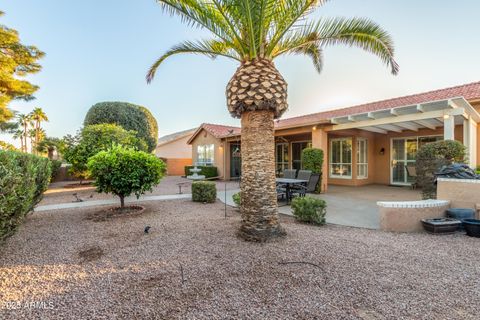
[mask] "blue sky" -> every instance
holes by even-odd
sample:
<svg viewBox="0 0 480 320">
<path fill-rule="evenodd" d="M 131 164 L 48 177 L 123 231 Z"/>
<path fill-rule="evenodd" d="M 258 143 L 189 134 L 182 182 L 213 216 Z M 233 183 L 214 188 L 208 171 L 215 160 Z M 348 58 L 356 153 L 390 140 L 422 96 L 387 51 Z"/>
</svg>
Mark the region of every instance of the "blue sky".
<svg viewBox="0 0 480 320">
<path fill-rule="evenodd" d="M 30 78 L 41 87 L 33 102 L 13 102 L 9 107 L 27 114 L 32 108 L 40 105 L 47 113 L 51 121 L 45 125 L 48 136 L 62 136 L 68 133 L 75 133 L 81 126 L 85 115 L 90 106 L 99 101 L 126 101 L 146 106 L 156 117 L 161 135 L 198 126 L 202 122 L 238 125 L 238 120 L 231 118 L 226 110 L 224 90 L 236 67 L 235 62 L 221 58 L 213 61 L 205 57 L 189 55 L 172 57 L 160 68 L 153 84 L 147 85 L 144 78 L 150 64 L 166 50 L 180 41 L 208 36 L 206 32 L 183 25 L 178 18 L 164 14 L 155 0 L 1 0 L 0 9 L 6 13 L 0 22 L 19 31 L 23 42 L 35 45 L 46 52 L 41 73 Z M 410 0 L 396 1 L 374 0 L 333 0 L 316 12 L 314 16 L 356 16 L 372 18 L 390 32 L 395 42 L 397 59 L 401 67 L 399 76 L 392 76 L 377 58 L 355 48 L 339 47 L 325 49 L 325 68 L 320 75 L 316 73 L 308 58 L 296 56 L 283 57 L 275 63 L 289 84 L 289 110 L 283 117 L 288 117 L 476 81 L 480 81 L 480 49 L 478 16 L 480 2 L 473 0 L 443 1 L 433 0 Z"/>
</svg>

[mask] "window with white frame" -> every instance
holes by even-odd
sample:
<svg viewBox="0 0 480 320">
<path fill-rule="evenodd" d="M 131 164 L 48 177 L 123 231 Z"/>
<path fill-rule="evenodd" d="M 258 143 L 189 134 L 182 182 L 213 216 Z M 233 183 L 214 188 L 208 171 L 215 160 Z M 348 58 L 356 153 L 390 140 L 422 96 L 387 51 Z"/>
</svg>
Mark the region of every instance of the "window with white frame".
<svg viewBox="0 0 480 320">
<path fill-rule="evenodd" d="M 330 161 L 329 176 L 333 178 L 337 178 L 352 179 L 352 138 L 339 138 L 337 139 L 332 139 L 330 142 Z"/>
<path fill-rule="evenodd" d="M 210 144 L 206 145 L 201 145 L 197 146 L 197 164 L 200 165 L 213 165 L 214 161 L 214 144 Z"/>
<path fill-rule="evenodd" d="M 360 179 L 367 179 L 368 177 L 368 140 L 364 138 L 357 138 L 357 178 Z"/>
</svg>

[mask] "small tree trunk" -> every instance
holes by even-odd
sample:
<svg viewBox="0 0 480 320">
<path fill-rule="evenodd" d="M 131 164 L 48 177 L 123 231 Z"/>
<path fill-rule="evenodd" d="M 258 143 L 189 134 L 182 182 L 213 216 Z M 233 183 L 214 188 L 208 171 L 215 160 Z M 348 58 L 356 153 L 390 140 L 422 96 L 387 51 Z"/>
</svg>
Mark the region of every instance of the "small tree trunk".
<svg viewBox="0 0 480 320">
<path fill-rule="evenodd" d="M 125 207 L 124 200 L 124 196 L 123 195 L 119 195 L 121 205 L 121 209 L 123 209 Z"/>
<path fill-rule="evenodd" d="M 241 192 L 242 198 L 241 205 L 242 223 L 239 235 L 248 241 L 265 241 L 271 238 L 285 234 L 279 224 L 278 218 L 275 167 L 274 138 L 274 115 L 273 111 L 267 110 L 243 112 L 241 122 L 242 129 L 241 142 L 242 164 Z"/>
</svg>

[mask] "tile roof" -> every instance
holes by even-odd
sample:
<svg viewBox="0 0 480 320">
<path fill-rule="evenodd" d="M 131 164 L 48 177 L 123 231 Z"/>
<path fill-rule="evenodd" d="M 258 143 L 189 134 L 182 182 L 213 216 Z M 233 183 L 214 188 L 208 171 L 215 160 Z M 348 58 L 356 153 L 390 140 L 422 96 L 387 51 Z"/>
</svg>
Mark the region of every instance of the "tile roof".
<svg viewBox="0 0 480 320">
<path fill-rule="evenodd" d="M 480 81 L 472 83 L 411 95 L 390 99 L 344 108 L 337 109 L 295 117 L 283 119 L 275 121 L 275 128 L 278 129 L 304 126 L 322 123 L 330 123 L 331 118 L 368 112 L 382 110 L 434 101 L 458 97 L 463 97 L 467 100 L 471 101 L 476 100 L 480 100 Z M 203 128 L 217 138 L 224 138 L 230 136 L 240 135 L 241 129 L 238 127 L 219 125 L 215 124 L 203 123 L 192 136 L 188 142 L 190 143 L 199 131 Z"/>
<path fill-rule="evenodd" d="M 223 138 L 225 137 L 239 135 L 242 128 L 231 126 L 220 125 L 216 124 L 204 123 L 200 126 L 214 136 L 214 137 L 219 138 Z"/>
<path fill-rule="evenodd" d="M 198 129 L 194 128 L 192 129 L 184 130 L 160 137 L 158 140 L 157 146 L 159 146 L 176 140 L 187 136 L 190 136 Z"/>
<path fill-rule="evenodd" d="M 467 100 L 473 100 L 480 99 L 480 82 L 475 82 L 458 86 L 411 95 L 385 100 L 344 108 L 322 112 L 284 119 L 276 121 L 276 128 L 301 126 L 302 125 L 309 125 L 315 123 L 328 122 L 331 118 L 336 117 L 356 114 L 374 111 L 389 109 L 396 107 L 404 106 L 457 97 L 463 97 Z"/>
</svg>

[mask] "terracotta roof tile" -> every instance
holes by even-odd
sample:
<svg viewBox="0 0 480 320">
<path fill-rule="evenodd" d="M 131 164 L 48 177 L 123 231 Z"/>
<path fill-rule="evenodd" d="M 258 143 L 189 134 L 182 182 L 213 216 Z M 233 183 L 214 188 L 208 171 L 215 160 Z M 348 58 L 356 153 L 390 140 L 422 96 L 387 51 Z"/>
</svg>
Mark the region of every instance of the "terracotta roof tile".
<svg viewBox="0 0 480 320">
<path fill-rule="evenodd" d="M 201 128 L 205 129 L 215 137 L 218 138 L 223 138 L 225 137 L 239 135 L 241 130 L 239 127 L 220 125 L 215 124 L 203 123 L 201 126 Z"/>
<path fill-rule="evenodd" d="M 311 114 L 280 120 L 276 122 L 276 128 L 288 127 L 306 125 L 314 123 L 328 122 L 331 118 L 336 117 L 357 114 L 367 112 L 389 109 L 396 107 L 404 106 L 457 97 L 463 97 L 467 100 L 473 100 L 480 99 L 480 81 L 468 84 L 411 95 L 359 105 L 351 107 L 333 110 Z"/>
</svg>

